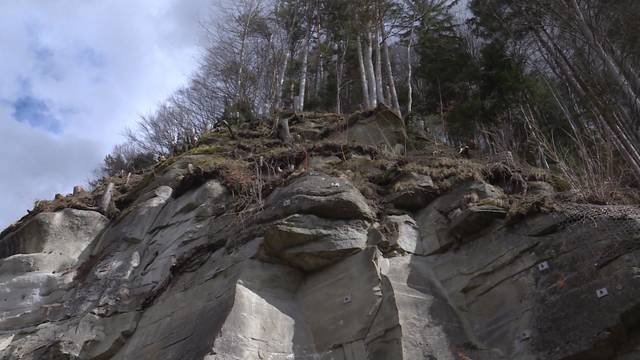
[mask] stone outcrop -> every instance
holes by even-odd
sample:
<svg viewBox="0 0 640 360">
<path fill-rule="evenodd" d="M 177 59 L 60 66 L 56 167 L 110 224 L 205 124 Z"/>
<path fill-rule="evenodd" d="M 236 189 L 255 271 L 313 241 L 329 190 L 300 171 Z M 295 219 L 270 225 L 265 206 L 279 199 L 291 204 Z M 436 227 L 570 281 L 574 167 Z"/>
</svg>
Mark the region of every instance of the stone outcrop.
<svg viewBox="0 0 640 360">
<path fill-rule="evenodd" d="M 21 228 L 2 239 L 0 243 L 0 331 L 23 327 L 35 326 L 50 320 L 50 317 L 65 295 L 65 291 L 72 286 L 72 278 L 70 274 L 78 264 L 78 259 L 107 224 L 108 220 L 97 212 L 67 209 L 56 213 L 40 213 Z"/>
<path fill-rule="evenodd" d="M 220 179 L 210 175 L 188 187 L 179 181 L 193 155 L 187 156 L 161 171 L 155 180 L 136 190 L 138 195 L 112 221 L 97 212 L 67 209 L 40 213 L 0 239 L 0 354 L 2 359 L 33 359 L 382 360 L 575 360 L 628 360 L 640 357 L 640 211 L 635 207 L 562 204 L 551 213 L 530 213 L 513 220 L 504 190 L 480 180 L 464 181 L 441 193 L 428 175 L 408 172 L 389 183 L 378 198 L 364 196 L 358 185 L 345 175 L 304 169 L 283 180 L 251 211 L 236 208 L 237 195 Z M 536 197 L 554 192 L 551 186 L 538 183 Z M 336 158 L 331 163 L 348 163 L 346 159 Z"/>
<path fill-rule="evenodd" d="M 377 111 L 360 113 L 353 116 L 349 120 L 349 128 L 345 131 L 340 132 L 331 136 L 331 140 L 343 143 L 358 144 L 362 144 L 377 147 L 387 152 L 397 155 L 403 154 L 407 144 L 407 137 L 404 122 L 399 116 L 390 109 L 382 104 Z"/>
<path fill-rule="evenodd" d="M 408 173 L 402 175 L 395 181 L 390 190 L 390 195 L 387 196 L 387 201 L 400 209 L 411 211 L 416 211 L 421 209 L 428 205 L 433 200 L 437 197 L 438 191 L 435 187 L 433 181 L 429 176 L 412 173 Z"/>
</svg>

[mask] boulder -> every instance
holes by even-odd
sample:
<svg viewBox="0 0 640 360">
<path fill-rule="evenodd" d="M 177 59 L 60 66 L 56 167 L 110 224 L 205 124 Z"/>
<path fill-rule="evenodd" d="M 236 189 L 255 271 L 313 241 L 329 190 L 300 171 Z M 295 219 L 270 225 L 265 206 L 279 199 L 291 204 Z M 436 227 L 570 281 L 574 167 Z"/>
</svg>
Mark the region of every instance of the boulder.
<svg viewBox="0 0 640 360">
<path fill-rule="evenodd" d="M 216 338 L 212 349 L 205 359 L 272 359 L 277 360 L 294 359 L 312 359 L 314 353 L 313 342 L 310 332 L 303 319 L 303 315 L 296 299 L 296 292 L 302 281 L 302 276 L 294 270 L 286 267 L 255 262 L 248 262 L 239 277 L 236 287 L 233 305 L 220 331 L 220 336 Z"/>
<path fill-rule="evenodd" d="M 309 326 L 317 352 L 329 359 L 328 354 L 346 345 L 350 348 L 352 343 L 364 340 L 375 318 L 382 301 L 382 285 L 378 269 L 376 265 L 380 255 L 373 249 L 369 249 L 346 259 L 322 272 L 308 276 L 298 292 L 302 313 Z"/>
<path fill-rule="evenodd" d="M 144 358 L 165 359 L 189 358 L 208 359 L 282 359 L 293 358 L 313 351 L 309 333 L 303 325 L 295 294 L 303 278 L 298 271 L 281 265 L 272 265 L 249 259 L 244 255 L 231 258 L 223 255 L 224 249 L 220 254 L 212 257 L 195 272 L 182 275 L 157 300 L 143 315 L 134 334 L 113 358 L 118 359 Z"/>
<path fill-rule="evenodd" d="M 508 211 L 503 208 L 491 205 L 481 205 L 479 206 L 472 206 L 462 211 L 453 218 L 449 226 L 450 230 L 450 233 L 460 240 L 470 240 L 477 236 L 491 226 L 495 220 L 500 220 L 506 218 Z"/>
<path fill-rule="evenodd" d="M 42 253 L 60 257 L 61 264 L 67 259 L 77 258 L 91 241 L 99 234 L 106 225 L 109 220 L 97 212 L 68 209 L 53 213 L 40 213 L 16 231 L 0 239 L 0 258 L 6 258 L 18 254 L 29 254 Z"/>
<path fill-rule="evenodd" d="M 169 201 L 158 216 L 153 227 L 149 230 L 153 232 L 155 229 L 169 227 L 172 225 L 187 221 L 204 219 L 221 215 L 226 209 L 227 202 L 229 199 L 229 194 L 226 188 L 217 180 L 209 180 L 202 185 L 185 193 L 176 199 Z"/>
<path fill-rule="evenodd" d="M 410 172 L 399 178 L 392 186 L 389 194 L 385 200 L 393 205 L 397 208 L 413 212 L 421 209 L 425 207 L 438 196 L 438 191 L 433 182 L 431 177 Z"/>
<path fill-rule="evenodd" d="M 390 216 L 386 217 L 383 226 L 385 234 L 385 243 L 383 246 L 391 250 L 398 249 L 406 253 L 419 253 L 420 239 L 420 235 L 416 221 L 410 215 L 401 215 L 399 216 Z"/>
<path fill-rule="evenodd" d="M 75 329 L 70 329 L 66 335 L 70 343 L 79 347 L 73 351 L 78 353 L 78 357 L 82 359 L 101 359 L 112 358 L 121 347 L 134 332 L 138 324 L 140 313 L 136 312 L 126 312 L 128 313 L 117 314 L 107 318 L 103 318 L 94 314 L 88 314 L 83 317 Z"/>
<path fill-rule="evenodd" d="M 265 201 L 265 209 L 259 217 L 259 221 L 264 222 L 283 218 L 296 214 L 310 214 L 329 219 L 347 220 L 356 219 L 369 220 L 376 217 L 363 195 L 347 180 L 330 176 L 319 172 L 310 172 L 291 181 L 284 187 L 276 189 Z"/>
<path fill-rule="evenodd" d="M 395 155 L 403 155 L 407 139 L 404 121 L 395 113 L 385 106 L 381 106 L 380 108 L 374 111 L 362 113 L 349 119 L 349 125 L 347 129 L 331 136 L 329 140 L 343 143 L 373 146 Z"/>
<path fill-rule="evenodd" d="M 452 191 L 436 199 L 427 207 L 416 214 L 416 220 L 420 229 L 421 241 L 420 254 L 427 255 L 442 252 L 461 241 L 466 240 L 460 238 L 468 235 L 472 236 L 493 223 L 493 219 L 504 217 L 504 211 L 495 206 L 478 206 L 479 204 L 500 203 L 504 198 L 503 191 L 484 182 L 469 182 L 458 187 Z M 474 228 L 464 229 L 470 223 Z"/>
<path fill-rule="evenodd" d="M 101 298 L 96 305 L 100 312 L 112 313 L 136 310 L 151 297 L 164 290 L 175 266 L 199 254 L 224 247 L 226 239 L 213 242 L 209 234 L 210 228 L 219 221 L 216 217 L 226 210 L 229 193 L 218 181 L 212 180 L 199 187 L 189 191 L 177 198 L 170 197 L 171 191 L 165 188 L 145 202 L 140 203 L 134 211 L 144 221 L 123 227 L 128 223 L 123 221 L 106 231 L 104 238 L 114 239 L 102 250 L 110 254 L 96 264 L 91 281 L 96 287 L 94 291 L 100 293 Z M 122 301 L 122 291 L 130 293 L 127 301 Z M 141 242 L 130 242 L 134 234 Z M 126 238 L 117 240 L 123 234 L 127 234 Z"/>
<path fill-rule="evenodd" d="M 107 218 L 96 212 L 65 209 L 55 213 L 40 213 L 16 231 L 3 238 L 0 243 L 2 247 L 1 251 L 4 258 L 0 259 L 0 330 L 9 330 L 31 326 L 49 320 L 49 306 L 60 301 L 64 295 L 64 286 L 69 279 L 64 273 L 76 265 L 81 255 L 101 232 L 108 222 Z"/>
<path fill-rule="evenodd" d="M 313 215 L 293 215 L 272 225 L 266 230 L 264 243 L 267 252 L 291 265 L 306 271 L 314 271 L 338 261 L 366 247 L 369 224 L 361 220 L 330 220 L 317 217 Z"/>
<path fill-rule="evenodd" d="M 449 359 L 454 360 L 467 358 L 492 360 L 507 359 L 492 351 L 480 351 L 472 346 L 473 341 L 467 335 L 465 325 L 455 309 L 449 302 L 446 295 L 431 269 L 430 262 L 427 258 L 409 255 L 404 257 L 397 257 L 381 260 L 380 265 L 382 281 L 383 303 L 367 336 L 366 342 L 369 355 L 368 359 L 382 360 L 387 359 Z"/>
<path fill-rule="evenodd" d="M 107 243 L 126 241 L 132 243 L 140 243 L 144 241 L 148 238 L 148 233 L 153 227 L 158 215 L 172 195 L 173 189 L 167 186 L 161 186 L 145 194 L 123 215 L 111 226 L 104 238 L 103 242 L 94 251 L 99 252 Z"/>
</svg>

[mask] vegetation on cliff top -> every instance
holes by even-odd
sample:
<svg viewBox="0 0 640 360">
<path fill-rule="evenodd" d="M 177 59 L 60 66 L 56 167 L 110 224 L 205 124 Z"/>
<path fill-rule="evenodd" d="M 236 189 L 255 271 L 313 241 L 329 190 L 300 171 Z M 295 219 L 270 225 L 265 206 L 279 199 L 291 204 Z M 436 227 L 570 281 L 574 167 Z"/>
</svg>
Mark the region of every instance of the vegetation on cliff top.
<svg viewBox="0 0 640 360">
<path fill-rule="evenodd" d="M 113 175 L 121 171 L 134 172 L 150 165 L 153 157 L 166 157 L 192 147 L 215 128 L 226 129 L 230 137 L 251 138 L 240 131 L 264 129 L 258 136 L 292 142 L 287 119 L 301 119 L 289 116 L 293 112 L 334 112 L 337 117 L 325 115 L 328 125 L 307 130 L 318 134 L 343 114 L 372 109 L 383 103 L 403 118 L 408 128 L 424 129 L 427 136 L 440 143 L 458 147 L 467 144 L 488 155 L 510 151 L 520 162 L 555 172 L 567 186 L 587 200 L 610 201 L 611 194 L 625 192 L 628 187 L 637 187 L 640 179 L 640 83 L 637 70 L 640 58 L 640 38 L 635 35 L 640 7 L 637 1 L 556 0 L 466 0 L 244 0 L 220 2 L 216 21 L 209 24 L 210 41 L 204 50 L 202 65 L 188 86 L 176 92 L 152 114 L 141 117 L 138 128 L 128 130 L 128 143 L 117 147 L 106 159 L 103 174 Z M 219 153 L 225 148 L 209 137 L 206 147 L 189 150 L 193 153 Z"/>
<path fill-rule="evenodd" d="M 208 25 L 211 40 L 204 50 L 201 67 L 187 87 L 176 92 L 154 112 L 141 118 L 136 129 L 128 129 L 128 140 L 106 157 L 94 190 L 82 196 L 57 196 L 53 202 L 37 202 L 33 213 L 68 207 L 93 208 L 108 183 L 114 182 L 117 208 L 126 208 L 142 188 L 158 183 L 157 175 L 176 165 L 193 167 L 200 175 L 221 177 L 231 190 L 248 198 L 261 198 L 275 186 L 319 155 L 338 157 L 335 171 L 361 179 L 362 190 L 373 196 L 380 180 L 406 170 L 429 175 L 440 189 L 452 187 L 459 179 L 480 178 L 495 182 L 546 180 L 575 200 L 599 203 L 631 202 L 640 180 L 640 83 L 637 69 L 640 62 L 640 38 L 635 33 L 640 6 L 637 1 L 623 0 L 614 4 L 600 0 L 492 0 L 488 1 L 430 0 L 244 0 L 220 2 L 217 20 Z M 371 114 L 380 105 L 401 117 L 409 135 L 406 154 L 398 157 L 379 147 L 353 147 L 333 141 L 330 135 L 350 127 L 356 120 Z M 365 153 L 372 157 L 376 176 L 349 168 L 358 162 L 349 157 Z M 457 155 L 473 152 L 473 161 Z"/>
</svg>

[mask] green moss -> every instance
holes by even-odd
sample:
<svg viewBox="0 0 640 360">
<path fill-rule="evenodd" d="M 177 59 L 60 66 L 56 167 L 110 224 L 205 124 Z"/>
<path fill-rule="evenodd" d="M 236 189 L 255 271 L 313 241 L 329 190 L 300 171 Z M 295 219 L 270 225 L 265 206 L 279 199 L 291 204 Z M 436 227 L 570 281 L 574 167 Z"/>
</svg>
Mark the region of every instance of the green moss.
<svg viewBox="0 0 640 360">
<path fill-rule="evenodd" d="M 178 158 L 177 156 L 172 156 L 174 157 L 170 157 L 166 160 L 158 164 L 154 169 L 155 172 L 162 172 L 170 167 L 176 162 Z"/>
<path fill-rule="evenodd" d="M 490 198 L 481 199 L 473 205 L 480 206 L 494 206 L 502 208 L 509 209 L 509 206 L 508 199 L 504 198 L 494 198 L 490 197 Z"/>
<path fill-rule="evenodd" d="M 428 176 L 432 179 L 436 188 L 443 192 L 449 190 L 458 185 L 468 181 L 482 180 L 482 165 L 464 159 L 446 158 L 435 158 L 423 165 L 413 163 L 407 164 L 404 168 L 405 170 Z"/>
<path fill-rule="evenodd" d="M 210 131 L 202 136 L 199 141 L 198 143 L 202 145 L 209 145 L 217 143 L 226 141 L 230 138 L 228 132 L 218 131 Z"/>
<path fill-rule="evenodd" d="M 567 191 L 571 190 L 572 187 L 570 182 L 562 175 L 558 174 L 552 174 L 549 182 L 553 186 L 556 191 L 561 192 Z"/>
<path fill-rule="evenodd" d="M 227 150 L 224 146 L 216 145 L 202 145 L 190 150 L 187 154 L 192 155 L 200 155 L 219 154 L 224 152 Z"/>
<path fill-rule="evenodd" d="M 204 156 L 200 157 L 195 161 L 194 165 L 201 168 L 206 172 L 216 169 L 222 166 L 227 162 L 231 160 L 222 156 L 216 156 L 210 153 L 210 156 Z"/>
<path fill-rule="evenodd" d="M 549 197 L 544 196 L 542 197 L 536 197 L 520 199 L 511 199 L 513 200 L 509 209 L 506 220 L 506 225 L 512 225 L 527 217 L 537 214 L 547 214 L 558 210 L 557 204 Z"/>
</svg>

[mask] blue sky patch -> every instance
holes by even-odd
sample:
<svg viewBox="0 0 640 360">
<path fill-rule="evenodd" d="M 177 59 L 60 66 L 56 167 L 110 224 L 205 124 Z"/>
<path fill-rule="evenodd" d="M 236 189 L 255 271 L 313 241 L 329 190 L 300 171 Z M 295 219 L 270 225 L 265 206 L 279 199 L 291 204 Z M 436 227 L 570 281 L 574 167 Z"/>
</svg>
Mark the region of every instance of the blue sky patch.
<svg viewBox="0 0 640 360">
<path fill-rule="evenodd" d="M 13 103 L 14 117 L 17 121 L 29 124 L 34 127 L 41 128 L 53 133 L 59 134 L 62 130 L 62 125 L 52 112 L 46 102 L 42 100 L 29 95 L 25 95 L 20 97 Z"/>
</svg>

